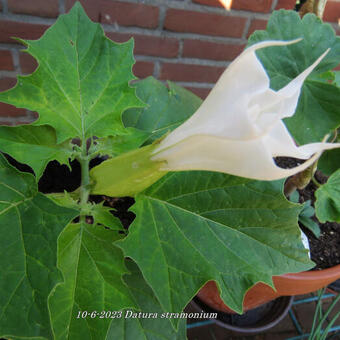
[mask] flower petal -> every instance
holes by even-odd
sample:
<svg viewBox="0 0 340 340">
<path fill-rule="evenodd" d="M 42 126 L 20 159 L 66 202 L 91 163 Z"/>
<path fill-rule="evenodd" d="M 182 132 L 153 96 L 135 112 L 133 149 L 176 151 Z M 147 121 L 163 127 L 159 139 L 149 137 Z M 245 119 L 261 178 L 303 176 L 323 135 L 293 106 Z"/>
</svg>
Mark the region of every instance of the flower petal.
<svg viewBox="0 0 340 340">
<path fill-rule="evenodd" d="M 336 148 L 340 147 L 340 143 L 336 144 L 322 143 L 315 143 L 306 145 L 299 148 L 294 147 L 304 153 L 309 154 L 314 151 L 318 151 L 308 160 L 302 164 L 292 169 L 283 169 L 277 166 L 273 160 L 272 151 L 268 146 L 268 141 L 266 137 L 251 140 L 241 141 L 230 140 L 219 137 L 207 135 L 195 135 L 188 138 L 165 150 L 155 154 L 152 158 L 154 160 L 166 160 L 167 164 L 161 167 L 161 170 L 169 171 L 198 170 L 216 171 L 259 180 L 276 180 L 290 176 L 302 171 L 315 162 L 320 156 L 323 150 Z M 290 150 L 286 150 L 292 154 L 293 147 L 290 144 Z M 286 151 L 281 144 L 281 152 Z M 281 156 L 288 156 L 284 152 Z"/>
<path fill-rule="evenodd" d="M 302 159 L 307 159 L 317 152 L 329 149 L 338 148 L 340 144 L 336 143 L 335 144 L 322 142 L 318 143 L 312 143 L 301 146 L 296 146 L 295 142 L 283 122 L 279 120 L 273 128 L 265 138 L 265 142 L 273 158 L 274 157 L 281 156 L 288 157 L 292 157 Z"/>
<path fill-rule="evenodd" d="M 303 83 L 315 68 L 328 53 L 331 49 L 327 49 L 317 60 L 282 89 L 278 91 L 274 91 L 270 89 L 264 92 L 259 94 L 252 99 L 250 103 L 250 107 L 259 103 L 264 103 L 261 106 L 261 115 L 254 121 L 263 134 L 282 118 L 293 116 L 296 110 L 297 105 Z"/>
<path fill-rule="evenodd" d="M 292 44 L 301 40 L 301 39 L 290 41 L 267 41 L 258 43 L 249 47 L 237 58 L 232 62 L 222 75 L 206 99 L 193 116 L 175 130 L 162 141 L 162 147 L 165 148 L 191 135 L 200 134 L 208 134 L 236 139 L 241 139 L 254 137 L 258 135 L 259 131 L 254 125 L 252 117 L 249 117 L 248 110 L 249 102 L 258 94 L 268 91 L 269 87 L 269 79 L 264 68 L 254 52 L 259 49 L 270 46 L 282 46 Z"/>
<path fill-rule="evenodd" d="M 269 88 L 269 79 L 262 65 L 255 55 L 256 50 L 263 47 L 296 43 L 299 39 L 291 42 L 279 41 L 269 41 L 256 44 L 245 50 L 229 67 L 221 77 L 208 97 L 193 116 L 167 136 L 154 151 L 152 160 L 166 160 L 166 165 L 160 169 L 169 171 L 192 170 L 203 170 L 223 172 L 229 174 L 261 180 L 274 180 L 290 176 L 304 170 L 317 160 L 323 150 L 337 148 L 340 144 L 314 143 L 298 147 L 281 119 L 294 115 L 303 82 L 329 51 L 328 50 L 303 72 L 280 91 L 274 91 Z M 304 163 L 292 169 L 282 169 L 276 165 L 272 157 L 281 156 L 309 159 Z"/>
</svg>

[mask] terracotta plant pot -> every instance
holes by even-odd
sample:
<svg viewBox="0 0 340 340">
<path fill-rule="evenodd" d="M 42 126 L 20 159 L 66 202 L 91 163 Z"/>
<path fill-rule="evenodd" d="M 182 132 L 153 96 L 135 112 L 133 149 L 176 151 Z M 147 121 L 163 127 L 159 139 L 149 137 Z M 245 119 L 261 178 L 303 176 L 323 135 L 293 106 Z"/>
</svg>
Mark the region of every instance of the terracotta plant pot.
<svg viewBox="0 0 340 340">
<path fill-rule="evenodd" d="M 340 264 L 331 268 L 317 271 L 309 271 L 292 274 L 286 274 L 279 276 L 274 276 L 273 280 L 276 291 L 270 287 L 262 283 L 258 283 L 246 293 L 243 306 L 245 311 L 255 308 L 280 296 L 291 296 L 310 293 L 328 285 L 332 282 L 340 278 Z M 217 287 L 214 281 L 210 281 L 198 292 L 197 296 L 207 305 L 214 309 L 228 313 L 235 313 L 226 306 L 220 297 Z"/>
<path fill-rule="evenodd" d="M 332 293 L 336 294 L 340 293 L 340 279 L 337 280 L 333 282 L 328 286 L 328 291 L 329 289 Z"/>
</svg>

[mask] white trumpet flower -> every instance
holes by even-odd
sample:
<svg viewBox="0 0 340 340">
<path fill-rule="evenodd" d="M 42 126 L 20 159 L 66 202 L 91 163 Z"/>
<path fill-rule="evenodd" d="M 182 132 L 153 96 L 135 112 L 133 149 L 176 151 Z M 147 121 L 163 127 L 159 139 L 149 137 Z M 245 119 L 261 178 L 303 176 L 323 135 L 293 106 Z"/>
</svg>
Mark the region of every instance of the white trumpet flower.
<svg viewBox="0 0 340 340">
<path fill-rule="evenodd" d="M 258 43 L 246 49 L 226 70 L 199 109 L 184 123 L 164 138 L 153 152 L 152 160 L 165 161 L 160 169 L 166 171 L 195 170 L 216 171 L 259 180 L 274 180 L 290 176 L 302 171 L 315 162 L 324 150 L 340 147 L 340 144 L 332 144 L 323 142 L 297 146 L 282 120 L 284 118 L 294 116 L 303 82 L 329 51 L 328 50 L 303 72 L 278 92 L 270 89 L 270 81 L 263 66 L 255 54 L 256 50 L 270 46 L 281 46 L 296 43 L 302 39 L 292 41 L 267 41 Z M 307 159 L 303 164 L 291 169 L 284 169 L 277 166 L 272 158 L 282 156 Z"/>
</svg>

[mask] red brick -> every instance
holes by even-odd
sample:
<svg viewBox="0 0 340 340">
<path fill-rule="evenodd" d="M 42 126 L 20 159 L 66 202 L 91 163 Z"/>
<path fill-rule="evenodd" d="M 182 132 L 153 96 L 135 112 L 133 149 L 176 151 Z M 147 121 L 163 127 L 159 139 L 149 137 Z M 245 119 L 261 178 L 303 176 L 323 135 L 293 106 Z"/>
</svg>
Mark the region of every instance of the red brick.
<svg viewBox="0 0 340 340">
<path fill-rule="evenodd" d="M 12 71 L 14 70 L 14 66 L 11 52 L 9 51 L 4 50 L 0 50 L 0 69 L 3 70 L 7 70 Z"/>
<path fill-rule="evenodd" d="M 26 110 L 24 109 L 17 108 L 14 106 L 0 102 L 0 117 L 14 117 L 25 116 L 26 114 Z"/>
<path fill-rule="evenodd" d="M 233 0 L 231 3 L 231 9 L 239 10 L 243 10 L 255 12 L 262 12 L 267 13 L 271 10 L 272 0 Z M 229 2 L 228 1 L 222 0 L 193 0 L 193 2 L 210 6 L 221 7 L 225 7 L 224 4 Z"/>
<path fill-rule="evenodd" d="M 242 51 L 246 45 L 232 44 L 228 44 L 216 43 L 205 41 L 198 40 L 186 39 L 183 46 L 183 57 L 196 58 L 204 59 L 221 60 L 226 60 L 230 61 L 237 57 Z"/>
<path fill-rule="evenodd" d="M 254 19 L 253 21 L 252 19 L 250 26 L 248 30 L 247 37 L 248 38 L 254 31 L 258 30 L 262 30 L 266 29 L 267 23 L 267 21 L 266 20 L 258 19 Z"/>
<path fill-rule="evenodd" d="M 57 17 L 59 13 L 59 7 L 58 0 L 37 0 L 33 1 L 13 0 L 8 0 L 8 8 L 10 12 L 23 14 L 34 15 L 44 17 Z"/>
<path fill-rule="evenodd" d="M 202 99 L 205 99 L 207 97 L 211 90 L 211 88 L 204 88 L 190 87 L 186 87 L 187 89 L 195 94 Z"/>
<path fill-rule="evenodd" d="M 137 61 L 135 65 L 133 67 L 133 72 L 136 77 L 141 78 L 145 78 L 149 76 L 153 75 L 154 69 L 154 64 L 153 62 L 143 61 Z"/>
<path fill-rule="evenodd" d="M 44 32 L 49 26 L 45 25 L 38 24 L 34 24 L 19 22 L 4 20 L 0 20 L 0 42 L 5 43 L 12 43 L 17 44 L 18 42 L 11 37 L 18 37 L 24 39 L 28 39 L 32 40 L 39 39 Z"/>
<path fill-rule="evenodd" d="M 15 86 L 17 82 L 17 79 L 13 78 L 6 77 L 4 78 L 0 78 L 0 92 L 5 91 Z"/>
<path fill-rule="evenodd" d="M 79 1 L 82 5 L 90 19 L 96 22 L 99 22 L 100 18 L 100 4 L 99 0 L 98 1 L 92 0 L 66 0 L 65 4 L 65 8 L 67 12 L 71 9 L 76 2 L 77 1 Z"/>
<path fill-rule="evenodd" d="M 338 2 L 328 1 L 324 12 L 323 19 L 324 21 L 335 22 L 339 23 L 338 22 L 340 18 L 340 2 Z"/>
<path fill-rule="evenodd" d="M 38 65 L 37 61 L 29 54 L 24 52 L 21 52 L 19 56 L 20 64 L 22 73 L 26 74 L 30 74 L 34 72 Z"/>
<path fill-rule="evenodd" d="M 296 0 L 278 0 L 278 2 L 276 8 L 275 8 L 276 10 L 281 9 L 293 10 L 294 9 L 296 4 Z"/>
<path fill-rule="evenodd" d="M 0 102 L 0 116 L 3 117 L 13 117 L 22 116 L 26 115 L 26 110 L 24 109 L 19 109 L 11 105 L 3 103 Z M 4 91 L 9 89 L 15 86 L 16 82 L 16 78 L 1 78 L 0 81 L 0 91 Z"/>
<path fill-rule="evenodd" d="M 234 37 L 239 38 L 242 36 L 247 18 L 243 18 L 235 16 L 225 16 L 212 13 L 207 13 L 174 9 L 167 10 L 164 26 L 167 30 L 178 32 L 188 32 L 216 36 Z"/>
<path fill-rule="evenodd" d="M 170 63 L 163 63 L 161 67 L 161 72 L 160 79 L 164 80 L 168 80 L 188 82 L 200 82 L 215 83 L 226 68 L 221 67 L 186 64 Z"/>
<path fill-rule="evenodd" d="M 179 49 L 179 41 L 175 38 L 171 38 L 150 36 L 144 35 L 123 33 L 107 32 L 106 35 L 114 41 L 119 42 L 124 42 L 128 40 L 133 36 L 135 43 L 135 47 L 134 52 L 135 54 L 151 56 L 155 56 L 171 58 L 177 57 Z"/>
<path fill-rule="evenodd" d="M 117 23 L 122 26 L 136 26 L 146 28 L 155 28 L 158 26 L 159 8 L 155 6 L 153 6 L 135 3 L 126 3 L 118 1 L 102 0 L 101 4 L 100 19 L 101 22 L 110 24 Z"/>
</svg>

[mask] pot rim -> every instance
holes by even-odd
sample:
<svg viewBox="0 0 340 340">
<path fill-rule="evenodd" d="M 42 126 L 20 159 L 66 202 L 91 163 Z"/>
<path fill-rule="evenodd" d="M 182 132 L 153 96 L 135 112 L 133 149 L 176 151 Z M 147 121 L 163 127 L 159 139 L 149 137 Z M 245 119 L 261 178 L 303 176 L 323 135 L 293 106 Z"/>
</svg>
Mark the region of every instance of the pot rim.
<svg viewBox="0 0 340 340">
<path fill-rule="evenodd" d="M 326 278 L 324 279 L 335 277 L 333 276 L 338 276 L 340 271 L 340 264 L 339 264 L 332 267 L 324 269 L 318 270 L 312 270 L 299 272 L 295 273 L 291 273 L 283 274 L 278 276 L 274 276 L 275 278 L 279 277 L 289 279 L 295 279 L 300 280 L 298 279 L 311 280 L 316 280 L 320 278 L 321 277 Z"/>
<path fill-rule="evenodd" d="M 246 327 L 248 326 L 243 327 L 231 325 L 217 319 L 210 319 L 217 325 L 221 327 L 235 332 L 247 334 L 251 334 L 260 333 L 266 331 L 275 326 L 285 318 L 290 309 L 292 305 L 294 300 L 294 296 L 283 296 L 276 299 L 277 300 L 277 304 L 272 306 L 272 309 L 277 310 L 277 305 L 279 303 L 281 302 L 281 305 L 285 305 L 283 309 L 278 316 L 268 323 L 264 325 L 257 327 L 251 326 L 253 327 Z M 205 309 L 196 302 L 193 299 L 190 303 L 194 308 L 201 311 Z M 218 313 L 222 313 L 229 314 L 222 311 L 211 309 Z M 204 304 L 203 300 L 202 302 L 196 295 L 196 298 Z M 207 306 L 210 308 L 212 307 Z"/>
</svg>

